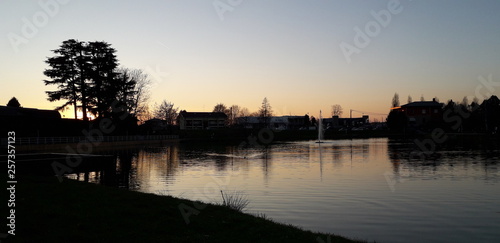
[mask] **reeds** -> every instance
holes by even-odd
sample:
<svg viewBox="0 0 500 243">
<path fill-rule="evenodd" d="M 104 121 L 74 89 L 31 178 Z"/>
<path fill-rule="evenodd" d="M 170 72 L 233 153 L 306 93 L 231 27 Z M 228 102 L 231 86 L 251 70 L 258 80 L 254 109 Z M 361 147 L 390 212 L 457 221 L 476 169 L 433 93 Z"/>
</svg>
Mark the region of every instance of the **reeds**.
<svg viewBox="0 0 500 243">
<path fill-rule="evenodd" d="M 222 205 L 228 207 L 237 211 L 241 212 L 248 206 L 249 202 L 247 196 L 240 191 L 233 191 L 228 194 L 227 192 L 225 193 L 221 190 L 222 201 Z"/>
</svg>

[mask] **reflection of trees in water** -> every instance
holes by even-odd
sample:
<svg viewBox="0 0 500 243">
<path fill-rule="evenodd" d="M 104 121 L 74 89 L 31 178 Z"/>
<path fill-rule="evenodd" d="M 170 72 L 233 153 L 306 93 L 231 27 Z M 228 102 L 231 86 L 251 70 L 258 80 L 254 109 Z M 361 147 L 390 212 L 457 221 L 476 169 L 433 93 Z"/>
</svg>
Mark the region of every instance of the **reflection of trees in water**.
<svg viewBox="0 0 500 243">
<path fill-rule="evenodd" d="M 178 144 L 170 144 L 160 147 L 154 147 L 142 148 L 139 152 L 136 160 L 137 166 L 137 175 L 134 179 L 136 180 L 136 184 L 142 183 L 153 180 L 158 180 L 165 181 L 168 183 L 174 179 L 175 175 L 179 168 L 179 148 Z"/>
<path fill-rule="evenodd" d="M 266 145 L 261 147 L 260 150 L 263 154 L 262 159 L 262 167 L 264 175 L 265 184 L 267 185 L 268 183 L 269 176 L 270 170 L 272 166 L 272 155 L 270 146 Z"/>
<path fill-rule="evenodd" d="M 123 188 L 130 189 L 134 189 L 138 187 L 136 183 L 137 173 L 137 157 L 138 151 L 134 149 L 128 150 L 117 151 L 115 155 L 117 163 L 116 172 L 116 183 L 118 187 Z M 132 186 L 131 184 L 132 181 Z"/>
<path fill-rule="evenodd" d="M 448 144 L 444 144 L 436 148 L 436 150 L 427 153 L 415 149 L 416 145 L 410 141 L 406 140 L 390 140 L 387 151 L 393 170 L 394 174 L 410 179 L 415 178 L 430 179 L 449 178 L 453 180 L 460 180 L 465 178 L 469 178 L 485 180 L 496 183 L 500 180 L 500 173 L 497 166 L 500 156 L 500 150 L 496 149 L 492 150 L 490 145 L 474 145 L 470 142 L 458 141 L 453 140 Z"/>
<path fill-rule="evenodd" d="M 158 171 L 160 175 L 165 177 L 174 176 L 179 166 L 179 146 L 176 144 L 171 144 L 161 147 L 156 147 L 144 148 L 140 151 L 139 156 L 139 161 L 143 166 L 148 167 L 149 171 L 153 170 Z"/>
<path fill-rule="evenodd" d="M 140 186 L 140 182 L 141 177 L 148 177 L 152 171 L 164 177 L 173 176 L 178 166 L 178 145 L 168 145 L 170 146 L 158 147 L 149 147 L 124 150 L 119 150 L 109 151 L 113 154 L 116 166 L 113 171 L 114 175 L 111 176 L 111 173 L 107 172 L 108 175 L 105 180 L 101 178 L 100 183 L 102 184 L 124 188 L 131 189 L 138 189 Z"/>
</svg>

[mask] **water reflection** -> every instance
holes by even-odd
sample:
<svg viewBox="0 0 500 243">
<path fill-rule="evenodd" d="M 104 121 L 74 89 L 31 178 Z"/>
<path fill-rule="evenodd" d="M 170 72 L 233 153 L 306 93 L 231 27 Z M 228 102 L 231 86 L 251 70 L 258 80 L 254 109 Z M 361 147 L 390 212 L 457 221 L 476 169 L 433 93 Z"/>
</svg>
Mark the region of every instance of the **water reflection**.
<svg viewBox="0 0 500 243">
<path fill-rule="evenodd" d="M 361 140 L 334 140 L 319 144 L 314 141 L 304 141 L 275 144 L 265 147 L 243 147 L 214 144 L 172 144 L 160 147 L 150 147 L 111 152 L 116 159 L 114 173 L 90 173 L 85 176 L 88 180 L 144 192 L 165 194 L 207 201 L 217 201 L 218 190 L 235 190 L 244 191 L 250 200 L 250 212 L 261 212 L 278 221 L 294 224 L 311 230 L 328 232 L 380 242 L 422 241 L 445 242 L 451 241 L 464 242 L 500 238 L 500 219 L 495 212 L 499 212 L 498 203 L 500 196 L 498 161 L 499 157 L 498 147 L 473 145 L 468 147 L 463 143 L 453 142 L 454 146 L 440 145 L 431 156 L 418 160 L 409 156 L 418 147 L 411 141 L 380 139 L 365 139 Z M 436 230 L 443 233 L 439 235 L 433 234 Z"/>
<path fill-rule="evenodd" d="M 276 161 L 286 160 L 297 166 L 295 162 L 318 163 L 319 179 L 323 180 L 325 165 L 328 170 L 341 170 L 346 166 L 352 169 L 353 163 L 359 165 L 369 163 L 374 160 L 383 160 L 387 155 L 394 178 L 401 180 L 428 179 L 438 179 L 449 178 L 456 180 L 467 178 L 484 180 L 494 183 L 498 182 L 500 150 L 489 147 L 485 149 L 479 149 L 476 143 L 468 147 L 461 143 L 458 150 L 453 150 L 448 147 L 443 147 L 421 160 L 417 160 L 414 155 L 416 146 L 412 141 L 398 140 L 373 140 L 369 142 L 365 140 L 340 140 L 319 144 L 312 142 L 295 142 L 269 146 L 242 148 L 237 146 L 189 144 L 171 144 L 160 147 L 148 147 L 111 151 L 116 161 L 116 165 L 105 169 L 93 170 L 74 173 L 67 177 L 79 180 L 92 182 L 134 190 L 151 187 L 153 182 L 158 183 L 172 184 L 176 182 L 176 175 L 199 171 L 213 170 L 215 174 L 242 170 L 247 172 L 252 168 L 260 168 L 264 184 L 268 185 L 270 176 L 283 172 L 273 172 Z"/>
<path fill-rule="evenodd" d="M 444 146 L 437 150 L 427 153 L 423 156 L 416 156 L 415 144 L 411 141 L 393 140 L 388 141 L 388 156 L 392 164 L 392 171 L 397 178 L 413 179 L 417 178 L 424 179 L 442 179 L 446 178 L 454 180 L 468 179 L 483 180 L 496 183 L 498 182 L 498 159 L 500 154 L 500 150 L 490 148 L 479 147 L 475 144 L 469 143 L 460 143 L 458 147 Z M 414 159 L 420 157 L 425 159 Z M 452 144 L 457 145 L 457 143 Z"/>
</svg>

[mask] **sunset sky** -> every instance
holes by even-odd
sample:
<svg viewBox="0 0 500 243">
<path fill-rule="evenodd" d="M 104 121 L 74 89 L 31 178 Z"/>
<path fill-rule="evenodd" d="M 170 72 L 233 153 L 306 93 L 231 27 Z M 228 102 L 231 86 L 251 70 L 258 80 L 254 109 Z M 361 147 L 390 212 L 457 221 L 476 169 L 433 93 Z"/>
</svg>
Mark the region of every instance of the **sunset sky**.
<svg viewBox="0 0 500 243">
<path fill-rule="evenodd" d="M 12 96 L 17 97 L 23 107 L 51 109 L 64 102 L 48 102 L 45 91 L 57 88 L 43 83 L 46 58 L 65 40 L 73 38 L 83 41 L 106 41 L 114 47 L 120 64 L 125 67 L 144 69 L 152 79 L 151 105 L 165 99 L 188 111 L 210 111 L 217 103 L 236 104 L 255 112 L 266 96 L 276 115 L 317 115 L 320 109 L 329 116 L 332 104 L 340 104 L 344 109 L 344 117 L 349 116 L 349 109 L 387 114 L 395 91 L 404 105 L 409 94 L 418 101 L 422 94 L 428 101 L 437 96 L 442 102 L 451 99 L 461 101 L 464 96 L 473 97 L 480 83 L 478 76 L 491 77 L 493 81 L 500 82 L 500 1 L 398 1 L 319 0 L 307 1 L 282 0 L 270 1 L 257 0 L 121 1 L 45 0 L 34 1 L 2 0 L 0 4 L 0 52 L 0 105 L 5 105 Z M 500 85 L 490 93 L 499 95 Z M 70 111 L 66 117 L 73 118 Z"/>
</svg>

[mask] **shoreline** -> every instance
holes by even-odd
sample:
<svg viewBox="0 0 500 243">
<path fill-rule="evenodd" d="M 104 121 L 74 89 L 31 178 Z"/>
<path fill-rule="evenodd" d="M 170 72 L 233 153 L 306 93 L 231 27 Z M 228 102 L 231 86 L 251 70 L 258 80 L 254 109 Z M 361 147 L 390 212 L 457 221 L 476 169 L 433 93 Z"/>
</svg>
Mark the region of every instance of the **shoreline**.
<svg viewBox="0 0 500 243">
<path fill-rule="evenodd" d="M 92 146 L 94 152 L 107 151 L 117 149 L 131 148 L 143 145 L 145 146 L 150 145 L 161 146 L 170 144 L 201 143 L 216 143 L 232 145 L 238 145 L 249 140 L 252 136 L 257 137 L 259 131 L 249 130 L 229 130 L 224 129 L 220 130 L 197 130 L 187 131 L 175 139 L 142 140 L 103 142 L 99 142 L 98 146 Z M 410 134 L 381 131 L 352 131 L 347 133 L 343 132 L 330 132 L 326 131 L 322 139 L 329 140 L 359 139 L 380 138 L 399 139 L 413 141 L 416 139 L 423 139 L 432 138 L 432 133 L 414 134 Z M 77 147 L 79 143 L 60 143 L 56 144 L 25 144 L 16 146 L 17 152 L 27 153 L 50 152 L 67 153 L 68 149 L 72 151 L 77 151 Z M 317 139 L 317 131 L 273 131 L 272 132 L 272 138 L 270 144 L 290 141 L 313 140 Z M 496 141 L 500 141 L 500 136 L 482 133 L 444 133 L 448 138 L 449 141 L 465 139 L 472 139 L 478 141 L 489 140 Z M 3 155 L 6 151 L 0 151 Z"/>
</svg>

